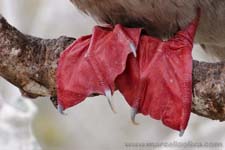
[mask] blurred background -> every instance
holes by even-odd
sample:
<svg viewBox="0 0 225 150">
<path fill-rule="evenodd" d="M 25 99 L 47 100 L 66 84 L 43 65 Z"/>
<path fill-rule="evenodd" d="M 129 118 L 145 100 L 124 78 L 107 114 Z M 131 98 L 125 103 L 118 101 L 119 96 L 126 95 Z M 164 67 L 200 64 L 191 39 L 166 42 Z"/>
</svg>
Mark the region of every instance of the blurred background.
<svg viewBox="0 0 225 150">
<path fill-rule="evenodd" d="M 38 109 L 32 121 L 32 129 L 34 136 L 33 140 L 39 144 L 43 150 L 86 150 L 90 149 L 95 150 L 106 150 L 142 149 L 154 149 L 154 147 L 143 145 L 147 143 L 174 142 L 192 143 L 197 142 L 204 144 L 207 142 L 216 142 L 223 143 L 224 147 L 204 147 L 204 149 L 225 149 L 225 123 L 211 120 L 192 114 L 190 120 L 189 124 L 182 139 L 178 135 L 179 133 L 168 128 L 162 125 L 160 121 L 156 121 L 148 117 L 138 114 L 136 120 L 141 124 L 135 127 L 130 120 L 130 108 L 123 98 L 121 94 L 117 92 L 113 97 L 114 98 L 117 114 L 113 114 L 110 109 L 104 96 L 100 96 L 93 98 L 89 98 L 80 104 L 66 111 L 66 115 L 60 115 L 53 106 L 48 98 L 39 98 L 32 101 Z M 86 16 L 80 12 L 67 0 L 0 0 L 0 13 L 14 26 L 24 33 L 44 38 L 56 38 L 62 35 L 77 37 L 91 33 L 92 28 L 96 23 L 90 17 Z M 13 106 L 13 103 L 19 99 L 20 95 L 19 90 L 7 82 L 3 79 L 0 79 L 0 94 L 7 103 Z M 198 45 L 195 45 L 193 57 L 196 59 L 207 61 L 215 61 L 215 58 L 210 58 L 200 49 Z M 182 149 L 174 147 L 159 147 L 156 149 Z M 0 111 L 0 118 L 6 114 Z M 189 147 L 188 149 L 198 149 L 195 147 Z M 4 135 L 0 134 L 0 137 Z M 3 150 L 0 146 L 0 150 Z"/>
</svg>

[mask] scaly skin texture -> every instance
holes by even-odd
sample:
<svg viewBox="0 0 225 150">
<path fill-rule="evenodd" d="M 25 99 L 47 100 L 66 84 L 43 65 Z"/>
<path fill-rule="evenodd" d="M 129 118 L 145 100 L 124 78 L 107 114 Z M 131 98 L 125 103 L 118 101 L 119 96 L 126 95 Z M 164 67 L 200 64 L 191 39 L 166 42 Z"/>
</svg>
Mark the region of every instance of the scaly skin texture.
<svg viewBox="0 0 225 150">
<path fill-rule="evenodd" d="M 82 11 L 94 17 L 98 21 L 102 23 L 106 23 L 115 25 L 119 23 L 129 27 L 142 27 L 150 34 L 154 36 L 161 37 L 168 37 L 176 32 L 181 28 L 184 28 L 196 15 L 196 9 L 199 8 L 201 9 L 201 16 L 200 23 L 196 37 L 194 42 L 204 45 L 204 49 L 209 53 L 218 57 L 221 59 L 225 58 L 225 0 L 70 0 L 75 5 Z"/>
</svg>

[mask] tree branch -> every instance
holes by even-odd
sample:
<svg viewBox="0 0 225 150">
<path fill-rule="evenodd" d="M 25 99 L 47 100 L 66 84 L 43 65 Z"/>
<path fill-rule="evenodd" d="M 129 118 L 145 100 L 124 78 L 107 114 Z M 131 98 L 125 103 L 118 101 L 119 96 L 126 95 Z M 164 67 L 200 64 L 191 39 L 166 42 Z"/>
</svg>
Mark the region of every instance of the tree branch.
<svg viewBox="0 0 225 150">
<path fill-rule="evenodd" d="M 55 73 L 57 66 L 57 60 L 61 52 L 70 44 L 76 39 L 72 38 L 64 37 L 60 37 L 57 39 L 44 39 L 38 38 L 23 34 L 13 27 L 8 24 L 6 20 L 2 17 L 0 17 L 0 71 L 0 75 L 7 80 L 19 88 L 28 96 L 32 97 L 43 96 L 56 95 L 55 84 Z"/>
<path fill-rule="evenodd" d="M 57 65 L 57 61 L 61 52 L 76 39 L 72 38 L 66 37 L 60 37 L 57 39 L 43 39 L 23 34 L 13 27 L 7 23 L 7 22 L 1 15 L 0 17 L 0 75 L 7 80 L 19 88 L 25 95 L 30 97 L 45 96 L 56 96 L 56 80 L 55 76 Z M 192 112 L 205 117 L 218 120 L 223 121 L 225 120 L 225 83 L 224 85 L 225 77 L 225 63 L 210 63 L 194 61 L 193 64 L 193 91 Z"/>
</svg>

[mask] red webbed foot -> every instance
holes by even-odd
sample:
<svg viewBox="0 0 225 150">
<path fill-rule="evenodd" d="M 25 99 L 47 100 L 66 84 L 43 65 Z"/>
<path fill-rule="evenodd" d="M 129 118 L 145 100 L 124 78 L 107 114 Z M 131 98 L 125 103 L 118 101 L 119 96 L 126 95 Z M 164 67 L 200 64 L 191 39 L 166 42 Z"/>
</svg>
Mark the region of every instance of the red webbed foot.
<svg viewBox="0 0 225 150">
<path fill-rule="evenodd" d="M 141 34 L 141 29 L 137 28 L 127 28 L 117 25 L 113 28 L 95 27 L 92 35 L 84 36 L 76 41 L 61 54 L 57 72 L 57 90 L 58 102 L 61 111 L 82 102 L 86 97 L 97 94 L 106 96 L 113 112 L 115 112 L 112 102 L 112 95 L 117 88 L 124 96 L 129 105 L 132 107 L 131 118 L 132 122 L 136 125 L 135 118 L 136 113 L 141 113 L 145 115 L 149 115 L 154 118 L 160 120 L 167 126 L 183 133 L 187 126 L 191 110 L 192 86 L 192 58 L 191 54 L 193 45 L 193 41 L 197 26 L 199 17 L 197 17 L 188 27 L 179 32 L 172 38 L 167 41 L 163 41 L 153 37 Z"/>
<path fill-rule="evenodd" d="M 132 111 L 132 122 L 134 122 L 136 113 L 141 113 L 145 115 L 149 115 L 153 118 L 160 120 L 168 127 L 181 131 L 181 135 L 182 135 L 187 126 L 191 110 L 192 92 L 192 55 L 193 41 L 198 23 L 199 17 L 197 17 L 184 29 L 180 31 L 173 37 L 167 41 L 163 41 L 154 37 L 146 36 L 142 36 L 138 48 L 137 59 L 130 57 L 127 62 L 127 66 L 125 70 L 116 80 L 116 85 L 134 111 Z"/>
<path fill-rule="evenodd" d="M 58 67 L 57 74 L 57 93 L 59 104 L 61 104 L 62 108 L 65 109 L 77 104 L 84 100 L 87 97 L 93 94 L 98 94 L 105 95 L 113 112 L 115 112 L 112 102 L 112 96 L 116 88 L 114 83 L 116 78 L 120 74 L 125 70 L 126 66 L 127 58 L 130 53 L 136 56 L 136 52 L 137 46 L 139 42 L 139 38 L 141 33 L 141 29 L 132 29 L 124 28 L 120 25 L 118 25 L 114 28 L 95 27 L 92 35 L 86 36 L 81 38 L 76 41 L 61 54 Z"/>
</svg>

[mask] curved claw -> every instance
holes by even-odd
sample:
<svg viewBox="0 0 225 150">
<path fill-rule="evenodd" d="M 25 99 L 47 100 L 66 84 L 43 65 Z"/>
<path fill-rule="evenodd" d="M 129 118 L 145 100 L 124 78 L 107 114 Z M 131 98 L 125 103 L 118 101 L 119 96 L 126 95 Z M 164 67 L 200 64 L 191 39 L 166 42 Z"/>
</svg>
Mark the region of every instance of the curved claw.
<svg viewBox="0 0 225 150">
<path fill-rule="evenodd" d="M 181 130 L 179 134 L 179 137 L 182 137 L 184 134 L 184 130 Z"/>
<path fill-rule="evenodd" d="M 131 111 L 131 120 L 134 125 L 138 125 L 140 124 L 135 121 L 135 117 L 137 113 L 137 109 L 136 108 L 132 108 Z"/>
<path fill-rule="evenodd" d="M 63 115 L 65 115 L 64 111 L 63 113 L 63 109 L 62 105 L 58 104 L 57 107 L 58 112 Z"/>
<path fill-rule="evenodd" d="M 133 42 L 130 43 L 130 48 L 135 58 L 137 57 L 136 48 Z"/>
<path fill-rule="evenodd" d="M 113 113 L 117 113 L 116 112 L 114 108 L 114 106 L 112 102 L 112 97 L 111 90 L 105 90 L 105 96 L 106 96 L 110 107 Z"/>
</svg>

